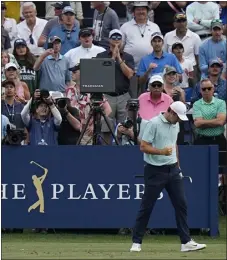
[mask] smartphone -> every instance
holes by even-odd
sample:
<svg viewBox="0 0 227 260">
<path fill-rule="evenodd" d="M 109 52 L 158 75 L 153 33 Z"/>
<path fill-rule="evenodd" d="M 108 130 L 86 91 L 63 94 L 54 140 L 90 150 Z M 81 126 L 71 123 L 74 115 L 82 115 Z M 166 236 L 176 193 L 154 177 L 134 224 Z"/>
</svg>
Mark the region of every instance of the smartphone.
<svg viewBox="0 0 227 260">
<path fill-rule="evenodd" d="M 47 48 L 50 49 L 54 48 L 53 47 L 53 43 L 48 43 L 48 44 Z"/>
</svg>

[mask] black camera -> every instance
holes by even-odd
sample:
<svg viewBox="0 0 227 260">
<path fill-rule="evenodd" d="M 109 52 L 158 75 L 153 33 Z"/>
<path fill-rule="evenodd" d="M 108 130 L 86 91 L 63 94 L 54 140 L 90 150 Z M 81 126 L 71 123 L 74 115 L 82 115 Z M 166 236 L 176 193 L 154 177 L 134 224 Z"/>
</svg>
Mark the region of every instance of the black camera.
<svg viewBox="0 0 227 260">
<path fill-rule="evenodd" d="M 2 143 L 2 144 L 7 145 L 21 145 L 21 142 L 25 140 L 26 138 L 26 132 L 25 134 L 24 129 L 10 129 L 10 127 L 11 126 L 7 125 L 7 134 Z"/>
<path fill-rule="evenodd" d="M 130 111 L 138 111 L 139 109 L 139 100 L 137 99 L 131 99 L 127 101 L 127 109 Z"/>
<path fill-rule="evenodd" d="M 48 43 L 47 49 L 52 49 L 53 47 L 53 43 L 49 42 Z"/>
<path fill-rule="evenodd" d="M 56 100 L 57 104 L 57 106 L 61 109 L 65 108 L 66 107 L 68 98 L 60 98 Z"/>
<path fill-rule="evenodd" d="M 45 99 L 49 98 L 50 94 L 48 90 L 44 89 L 41 89 L 40 92 L 40 99 Z"/>
<path fill-rule="evenodd" d="M 132 127 L 133 127 L 133 121 L 130 119 L 126 119 L 125 121 L 121 123 L 122 126 L 128 129 Z"/>
</svg>

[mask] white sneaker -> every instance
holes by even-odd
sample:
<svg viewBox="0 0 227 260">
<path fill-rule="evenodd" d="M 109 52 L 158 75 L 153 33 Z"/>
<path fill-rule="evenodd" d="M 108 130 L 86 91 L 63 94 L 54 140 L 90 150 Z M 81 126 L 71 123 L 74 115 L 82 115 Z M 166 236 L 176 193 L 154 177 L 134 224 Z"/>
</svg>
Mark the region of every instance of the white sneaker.
<svg viewBox="0 0 227 260">
<path fill-rule="evenodd" d="M 181 252 L 185 252 L 192 251 L 200 250 L 206 248 L 206 244 L 199 244 L 192 240 L 188 242 L 189 243 L 183 244 L 181 246 Z"/>
<path fill-rule="evenodd" d="M 131 252 L 140 252 L 141 250 L 141 244 L 135 243 L 133 243 L 131 248 L 130 251 Z"/>
</svg>

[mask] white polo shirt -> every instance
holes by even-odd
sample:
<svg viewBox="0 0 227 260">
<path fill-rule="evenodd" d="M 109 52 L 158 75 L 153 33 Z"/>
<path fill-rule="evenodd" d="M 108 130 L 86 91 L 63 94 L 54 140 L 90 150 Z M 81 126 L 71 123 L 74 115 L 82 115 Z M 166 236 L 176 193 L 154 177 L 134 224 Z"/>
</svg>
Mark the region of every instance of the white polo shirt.
<svg viewBox="0 0 227 260">
<path fill-rule="evenodd" d="M 78 47 L 74 48 L 70 50 L 64 55 L 67 59 L 69 62 L 69 67 L 71 68 L 80 63 L 80 59 L 89 59 L 97 56 L 97 54 L 101 53 L 105 51 L 106 51 L 103 47 L 97 46 L 92 44 L 92 47 L 90 48 L 84 48 L 82 45 Z"/>
<path fill-rule="evenodd" d="M 187 59 L 191 60 L 194 67 L 196 64 L 196 62 L 195 55 L 199 55 L 199 48 L 201 44 L 201 40 L 199 36 L 195 33 L 188 29 L 186 34 L 183 39 L 178 38 L 178 37 L 176 34 L 176 30 L 170 32 L 165 35 L 164 40 L 164 51 L 171 53 L 172 53 L 172 45 L 177 42 L 181 42 L 183 44 L 184 48 L 184 57 Z"/>
<path fill-rule="evenodd" d="M 31 52 L 32 53 L 36 56 L 40 56 L 44 51 L 45 50 L 37 45 L 39 37 L 40 37 L 47 22 L 46 20 L 36 17 L 36 23 L 34 27 L 32 33 L 31 31 L 27 25 L 26 19 L 17 25 L 18 35 L 19 38 L 23 38 L 26 41 L 27 45 Z M 30 41 L 30 36 L 31 34 L 34 41 L 34 44 L 31 44 Z"/>
<path fill-rule="evenodd" d="M 3 25 L 4 29 L 8 32 L 10 39 L 11 43 L 11 47 L 12 49 L 14 45 L 14 41 L 18 38 L 17 25 L 16 20 L 12 18 L 4 18 L 4 23 Z"/>
<path fill-rule="evenodd" d="M 120 29 L 123 35 L 122 39 L 124 47 L 124 51 L 130 54 L 134 57 L 135 67 L 136 72 L 141 58 L 149 54 L 153 51 L 153 49 L 151 45 L 151 35 L 155 32 L 160 32 L 160 29 L 158 25 L 148 20 L 147 23 L 141 26 L 136 23 L 135 19 L 132 19 L 132 20 L 123 24 Z"/>
</svg>

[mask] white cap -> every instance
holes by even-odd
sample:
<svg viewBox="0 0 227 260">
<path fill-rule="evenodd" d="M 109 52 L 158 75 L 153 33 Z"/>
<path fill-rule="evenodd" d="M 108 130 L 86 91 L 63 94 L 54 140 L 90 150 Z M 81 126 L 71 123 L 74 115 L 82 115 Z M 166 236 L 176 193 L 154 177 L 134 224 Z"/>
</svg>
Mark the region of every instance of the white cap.
<svg viewBox="0 0 227 260">
<path fill-rule="evenodd" d="M 17 64 L 15 64 L 11 62 L 9 64 L 8 62 L 5 66 L 5 70 L 6 70 L 12 67 L 16 69 L 17 70 L 18 69 L 16 65 Z"/>
<path fill-rule="evenodd" d="M 154 82 L 159 82 L 163 84 L 164 84 L 164 82 L 162 76 L 158 75 L 154 75 L 150 78 L 149 83 L 150 84 L 152 84 Z"/>
<path fill-rule="evenodd" d="M 173 102 L 170 106 L 170 107 L 178 116 L 182 121 L 188 121 L 188 118 L 186 114 L 187 109 L 186 105 L 183 102 L 179 101 L 175 101 L 177 102 Z"/>
<path fill-rule="evenodd" d="M 112 29 L 114 30 L 111 30 L 109 34 L 109 37 L 110 39 L 113 34 L 118 34 L 122 36 L 122 32 L 121 31 L 117 29 Z"/>
<path fill-rule="evenodd" d="M 135 7 L 148 7 L 148 2 L 145 2 L 135 1 L 133 5 Z"/>
<path fill-rule="evenodd" d="M 159 32 L 154 32 L 151 36 L 151 41 L 156 37 L 158 37 L 162 39 L 163 40 L 164 39 L 163 35 Z"/>
<path fill-rule="evenodd" d="M 53 99 L 53 100 L 61 98 L 65 98 L 64 97 L 63 93 L 62 93 L 58 91 L 49 91 L 50 95 Z"/>
</svg>

